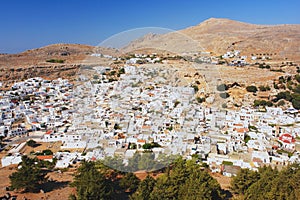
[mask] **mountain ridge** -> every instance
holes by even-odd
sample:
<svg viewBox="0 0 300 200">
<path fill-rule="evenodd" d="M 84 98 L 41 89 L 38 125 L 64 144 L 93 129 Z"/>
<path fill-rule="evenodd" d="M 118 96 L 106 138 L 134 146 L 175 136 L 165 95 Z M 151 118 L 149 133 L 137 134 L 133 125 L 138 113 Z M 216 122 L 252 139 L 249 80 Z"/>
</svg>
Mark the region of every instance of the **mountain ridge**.
<svg viewBox="0 0 300 200">
<path fill-rule="evenodd" d="M 132 42 L 122 49 L 123 51 L 128 52 L 133 51 L 137 49 L 150 48 L 164 49 L 172 52 L 179 53 L 201 51 L 208 51 L 219 55 L 225 53 L 230 50 L 237 49 L 249 56 L 252 54 L 263 53 L 275 53 L 283 58 L 285 57 L 299 61 L 300 49 L 300 24 L 263 25 L 251 24 L 224 18 L 210 18 L 194 26 L 173 32 L 160 35 L 153 38 L 140 40 L 140 38 Z M 201 46 L 202 48 L 195 48 L 195 45 Z"/>
</svg>

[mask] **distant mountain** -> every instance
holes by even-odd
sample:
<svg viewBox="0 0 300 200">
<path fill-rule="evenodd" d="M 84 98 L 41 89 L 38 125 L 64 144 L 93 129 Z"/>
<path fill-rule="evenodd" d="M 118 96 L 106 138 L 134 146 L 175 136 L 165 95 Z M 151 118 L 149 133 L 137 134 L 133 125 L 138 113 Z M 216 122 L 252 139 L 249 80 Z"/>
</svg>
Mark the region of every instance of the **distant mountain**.
<svg viewBox="0 0 300 200">
<path fill-rule="evenodd" d="M 96 47 L 88 45 L 78 44 L 54 44 L 35 49 L 25 51 L 21 53 L 15 54 L 4 54 L 0 55 L 0 66 L 9 67 L 13 67 L 33 65 L 48 65 L 52 63 L 46 62 L 46 60 L 53 59 L 60 59 L 65 61 L 64 64 L 79 64 L 86 59 L 87 55 L 93 53 L 99 53 L 108 54 L 112 55 L 116 53 L 117 50 L 108 48 L 100 47 Z"/>
<path fill-rule="evenodd" d="M 137 39 L 122 49 L 125 52 L 127 52 L 144 49 L 157 49 L 164 50 L 176 53 L 205 51 L 212 52 L 218 55 L 222 54 L 233 49 L 242 51 L 242 54 L 250 56 L 252 54 L 262 54 L 266 53 L 275 55 L 281 58 L 286 58 L 299 61 L 300 53 L 300 25 L 257 25 L 245 23 L 227 19 L 211 18 L 197 25 L 178 31 L 160 35 L 147 36 Z"/>
<path fill-rule="evenodd" d="M 55 44 L 35 49 L 25 51 L 21 53 L 15 54 L 0 54 L 0 82 L 5 82 L 9 83 L 17 80 L 21 80 L 32 77 L 36 76 L 40 76 L 46 78 L 56 78 L 60 77 L 65 78 L 73 78 L 82 64 L 92 65 L 97 64 L 106 63 L 107 61 L 99 57 L 89 56 L 93 53 L 98 53 L 112 55 L 117 54 L 118 50 L 109 48 L 89 46 L 90 45 L 72 44 Z"/>
</svg>

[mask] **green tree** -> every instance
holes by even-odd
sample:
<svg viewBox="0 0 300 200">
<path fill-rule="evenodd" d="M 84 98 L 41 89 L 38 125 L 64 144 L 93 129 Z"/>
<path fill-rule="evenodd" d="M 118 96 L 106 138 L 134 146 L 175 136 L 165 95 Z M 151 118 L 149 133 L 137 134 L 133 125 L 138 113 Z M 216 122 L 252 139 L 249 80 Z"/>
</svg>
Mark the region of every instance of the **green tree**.
<svg viewBox="0 0 300 200">
<path fill-rule="evenodd" d="M 135 192 L 138 187 L 138 186 L 140 182 L 140 180 L 132 173 L 126 173 L 122 178 L 120 181 L 120 186 L 126 190 L 127 190 L 131 193 Z"/>
<path fill-rule="evenodd" d="M 94 162 L 91 162 L 83 161 L 76 174 L 75 173 L 74 181 L 71 185 L 71 186 L 76 187 L 77 194 L 76 198 L 79 200 L 84 200 L 93 199 L 102 200 L 111 199 L 112 197 L 112 192 L 111 181 L 108 179 L 106 179 L 105 175 L 97 170 Z"/>
<path fill-rule="evenodd" d="M 300 108 L 300 100 L 294 99 L 292 100 L 292 104 L 294 108 L 299 110 Z"/>
<path fill-rule="evenodd" d="M 276 179 L 274 178 L 278 175 L 278 171 L 273 169 L 270 167 L 265 167 L 260 169 L 260 178 L 251 185 L 249 187 L 245 192 L 245 199 L 254 199 L 261 200 L 268 199 L 272 200 L 269 197 L 270 193 L 268 192 L 271 191 L 272 187 L 272 182 Z"/>
<path fill-rule="evenodd" d="M 151 171 L 155 169 L 156 163 L 154 159 L 155 157 L 154 153 L 150 152 L 145 152 L 147 153 L 143 153 L 139 161 L 138 162 L 138 169 L 141 170 Z"/>
<path fill-rule="evenodd" d="M 37 159 L 33 159 L 26 157 L 28 156 L 22 156 L 22 161 L 19 166 L 20 166 L 17 171 L 13 173 L 9 176 L 11 183 L 11 187 L 14 189 L 18 190 L 23 189 L 27 191 L 33 192 L 38 190 L 40 184 L 41 184 L 47 181 L 46 173 L 47 175 L 47 173 L 40 168 L 39 162 Z"/>
<path fill-rule="evenodd" d="M 222 191 L 218 182 L 209 175 L 206 171 L 201 171 L 198 166 L 189 176 L 185 184 L 180 187 L 178 199 L 187 200 L 200 200 L 221 199 L 223 198 Z"/>
<path fill-rule="evenodd" d="M 197 85 L 192 85 L 192 89 L 193 88 L 195 93 L 196 93 L 200 90 L 199 89 Z"/>
<path fill-rule="evenodd" d="M 230 96 L 229 93 L 225 92 L 226 93 L 221 93 L 219 94 L 221 98 L 225 99 L 229 97 Z"/>
<path fill-rule="evenodd" d="M 37 144 L 37 142 L 33 140 L 30 140 L 26 142 L 26 145 L 31 147 L 35 147 Z"/>
<path fill-rule="evenodd" d="M 124 162 L 123 164 L 123 159 L 121 157 L 117 156 L 113 157 L 106 157 L 103 161 L 102 163 L 108 167 L 109 167 L 118 171 L 124 171 L 125 169 Z"/>
<path fill-rule="evenodd" d="M 254 93 L 258 91 L 256 86 L 247 86 L 246 89 L 249 93 L 250 92 Z"/>
<path fill-rule="evenodd" d="M 153 190 L 150 195 L 150 199 L 153 200 L 171 199 L 177 199 L 176 193 L 179 191 L 173 191 L 173 186 L 171 182 L 170 178 L 167 173 L 158 178 L 156 183 L 153 189 Z"/>
<path fill-rule="evenodd" d="M 228 90 L 228 86 L 225 84 L 221 84 L 217 86 L 217 90 L 220 91 L 224 91 Z"/>
<path fill-rule="evenodd" d="M 153 191 L 150 195 L 150 199 L 156 200 L 161 199 L 193 199 L 223 199 L 223 192 L 219 185 L 217 181 L 210 176 L 207 172 L 202 170 L 200 165 L 196 164 L 195 159 L 193 159 L 190 161 L 186 161 L 179 157 L 172 165 L 172 170 L 159 177 L 153 189 Z"/>
<path fill-rule="evenodd" d="M 136 192 L 131 196 L 130 197 L 131 200 L 149 200 L 150 198 L 151 193 L 156 183 L 155 179 L 148 175 L 147 176 L 141 183 L 140 183 Z"/>
<path fill-rule="evenodd" d="M 298 75 L 295 75 L 295 78 L 298 83 L 300 83 L 300 74 L 296 74 Z"/>
<path fill-rule="evenodd" d="M 259 179 L 259 175 L 257 172 L 251 171 L 248 169 L 241 169 L 237 175 L 238 176 L 233 177 L 231 184 L 231 187 L 234 192 L 240 194 L 245 194 L 245 193 L 249 187 Z"/>
<path fill-rule="evenodd" d="M 205 98 L 197 97 L 196 98 L 197 102 L 200 103 L 206 102 L 205 101 L 206 99 Z"/>
<path fill-rule="evenodd" d="M 144 148 L 142 149 L 151 149 L 152 147 L 153 146 L 149 143 L 145 143 L 142 147 Z"/>
</svg>

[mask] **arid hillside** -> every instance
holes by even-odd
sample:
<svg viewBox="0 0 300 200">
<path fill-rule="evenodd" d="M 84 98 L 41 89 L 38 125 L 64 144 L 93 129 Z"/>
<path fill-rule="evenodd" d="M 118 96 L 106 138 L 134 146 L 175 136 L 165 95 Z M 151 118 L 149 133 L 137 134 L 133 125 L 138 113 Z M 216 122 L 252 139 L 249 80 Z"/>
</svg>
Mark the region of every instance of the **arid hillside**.
<svg viewBox="0 0 300 200">
<path fill-rule="evenodd" d="M 0 81 L 9 82 L 17 80 L 20 80 L 36 76 L 40 76 L 46 78 L 67 77 L 71 77 L 75 74 L 79 67 L 83 64 L 90 64 L 101 63 L 107 61 L 101 57 L 92 57 L 91 54 L 95 53 L 102 54 L 115 55 L 118 51 L 114 49 L 105 48 L 86 45 L 76 44 L 54 44 L 47 46 L 43 47 L 26 51 L 18 54 L 4 54 L 0 55 Z"/>
<path fill-rule="evenodd" d="M 195 26 L 190 27 L 186 29 L 161 35 L 150 34 L 138 39 L 122 49 L 123 51 L 128 52 L 139 49 L 150 48 L 154 48 L 168 51 L 176 53 L 191 52 L 197 52 L 201 51 L 212 52 L 216 55 L 223 54 L 231 50 L 241 50 L 242 54 L 250 56 L 252 54 L 272 54 L 273 59 L 283 59 L 288 58 L 289 60 L 298 61 L 300 60 L 300 25 L 257 25 L 240 22 L 227 19 L 221 19 L 211 18 Z"/>
</svg>

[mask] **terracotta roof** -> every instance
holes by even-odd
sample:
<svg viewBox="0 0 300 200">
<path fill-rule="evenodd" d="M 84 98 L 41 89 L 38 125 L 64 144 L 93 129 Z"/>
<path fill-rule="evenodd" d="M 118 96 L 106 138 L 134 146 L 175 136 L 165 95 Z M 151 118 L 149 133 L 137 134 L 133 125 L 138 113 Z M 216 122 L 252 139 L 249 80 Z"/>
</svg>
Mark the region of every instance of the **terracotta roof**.
<svg viewBox="0 0 300 200">
<path fill-rule="evenodd" d="M 48 130 L 45 134 L 51 134 L 52 132 L 52 130 Z"/>
<path fill-rule="evenodd" d="M 152 127 L 150 126 L 144 125 L 143 124 L 142 129 L 150 129 Z"/>
<path fill-rule="evenodd" d="M 234 124 L 234 126 L 243 126 L 243 124 Z"/>
<path fill-rule="evenodd" d="M 285 143 L 295 143 L 295 140 L 290 134 L 286 133 L 287 134 L 282 134 L 279 138 L 279 140 Z"/>
<path fill-rule="evenodd" d="M 238 128 L 235 130 L 239 133 L 243 133 L 248 132 L 248 128 Z"/>
<path fill-rule="evenodd" d="M 48 160 L 53 159 L 53 155 L 40 155 L 36 156 L 39 160 Z"/>
</svg>

